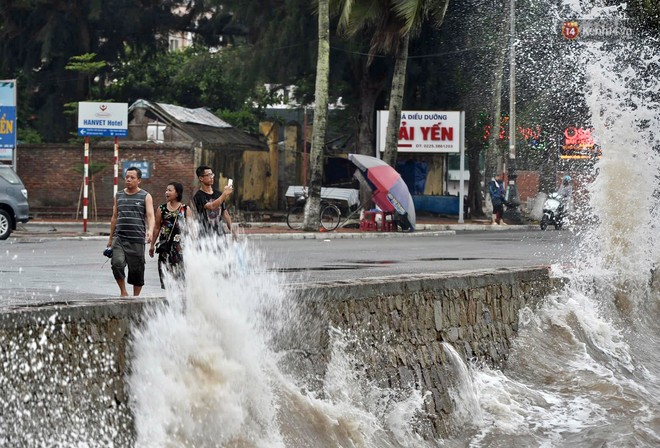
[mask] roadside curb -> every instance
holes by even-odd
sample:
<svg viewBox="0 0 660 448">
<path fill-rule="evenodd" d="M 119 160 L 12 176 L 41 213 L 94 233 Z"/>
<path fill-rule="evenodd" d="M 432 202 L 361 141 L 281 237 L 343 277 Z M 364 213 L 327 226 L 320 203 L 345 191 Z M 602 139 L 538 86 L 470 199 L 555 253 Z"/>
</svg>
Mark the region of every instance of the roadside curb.
<svg viewBox="0 0 660 448">
<path fill-rule="evenodd" d="M 457 233 L 452 230 L 442 230 L 440 231 L 424 231 L 408 233 L 398 232 L 367 232 L 353 233 L 343 232 L 339 233 L 327 232 L 291 233 L 274 233 L 252 234 L 243 234 L 243 236 L 250 240 L 271 239 L 294 240 L 314 239 L 319 240 L 346 239 L 351 239 L 360 238 L 364 239 L 373 238 L 389 238 L 412 237 L 430 237 L 444 235 L 454 235 Z"/>
<path fill-rule="evenodd" d="M 497 226 L 489 224 L 418 224 L 416 232 L 365 232 L 361 231 L 351 232 L 344 231 L 322 232 L 296 232 L 288 230 L 268 232 L 265 228 L 286 228 L 286 223 L 250 223 L 250 227 L 241 227 L 239 231 L 240 237 L 250 240 L 315 240 L 390 238 L 430 237 L 446 235 L 454 235 L 460 231 L 517 231 L 538 229 L 538 225 L 519 225 Z M 25 241 L 41 241 L 49 239 L 68 240 L 108 240 L 109 223 L 96 223 L 89 225 L 87 233 L 82 232 L 82 223 L 42 222 L 33 222 L 19 226 L 10 239 Z M 261 229 L 256 231 L 251 229 Z"/>
</svg>

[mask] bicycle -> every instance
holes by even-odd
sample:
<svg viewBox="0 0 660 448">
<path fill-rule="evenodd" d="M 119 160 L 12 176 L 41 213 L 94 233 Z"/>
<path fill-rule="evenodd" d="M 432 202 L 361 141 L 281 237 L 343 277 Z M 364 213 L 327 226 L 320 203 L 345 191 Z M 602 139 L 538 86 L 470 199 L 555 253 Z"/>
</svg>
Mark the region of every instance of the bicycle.
<svg viewBox="0 0 660 448">
<path fill-rule="evenodd" d="M 326 231 L 334 231 L 339 226 L 341 218 L 341 210 L 335 205 L 325 200 L 321 199 L 320 208 L 320 220 L 322 228 Z M 304 218 L 304 210 L 307 196 L 303 194 L 297 197 L 295 203 L 288 209 L 286 221 L 289 228 L 293 230 L 298 230 L 302 229 Z"/>
</svg>

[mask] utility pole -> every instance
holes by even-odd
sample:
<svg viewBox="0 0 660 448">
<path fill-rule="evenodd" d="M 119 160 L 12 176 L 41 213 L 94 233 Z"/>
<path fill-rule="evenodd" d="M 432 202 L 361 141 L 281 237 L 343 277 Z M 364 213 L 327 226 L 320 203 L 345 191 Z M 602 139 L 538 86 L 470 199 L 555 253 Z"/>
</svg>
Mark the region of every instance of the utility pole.
<svg viewBox="0 0 660 448">
<path fill-rule="evenodd" d="M 515 0 L 510 0 L 510 105 L 509 128 L 509 151 L 507 167 L 508 179 L 508 192 L 507 197 L 508 201 L 512 206 L 508 208 L 505 214 L 506 218 L 514 223 L 522 223 L 522 218 L 518 207 L 520 203 L 517 190 L 516 181 L 517 176 L 516 169 L 516 118 L 515 101 L 516 97 L 515 88 L 516 71 L 515 54 Z"/>
</svg>

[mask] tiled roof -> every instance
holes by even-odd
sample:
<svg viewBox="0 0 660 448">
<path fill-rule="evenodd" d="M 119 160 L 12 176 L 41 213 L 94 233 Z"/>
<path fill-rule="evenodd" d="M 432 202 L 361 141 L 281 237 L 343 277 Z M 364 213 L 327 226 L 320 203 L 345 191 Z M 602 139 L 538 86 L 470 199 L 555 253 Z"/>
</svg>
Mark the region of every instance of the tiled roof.
<svg viewBox="0 0 660 448">
<path fill-rule="evenodd" d="M 204 148 L 210 149 L 235 150 L 239 151 L 248 150 L 267 150 L 266 144 L 257 137 L 234 127 L 204 108 L 192 109 L 169 104 L 152 102 L 144 99 L 138 99 L 128 109 L 129 114 L 137 108 L 144 108 L 159 120 L 166 124 L 177 128 L 190 137 L 192 141 L 201 142 Z"/>
</svg>

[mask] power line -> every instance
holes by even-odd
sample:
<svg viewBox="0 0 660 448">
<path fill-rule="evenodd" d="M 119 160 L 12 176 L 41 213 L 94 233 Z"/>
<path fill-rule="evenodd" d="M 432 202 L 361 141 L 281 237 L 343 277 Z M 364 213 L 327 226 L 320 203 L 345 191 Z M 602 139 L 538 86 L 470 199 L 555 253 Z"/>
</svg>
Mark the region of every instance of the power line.
<svg viewBox="0 0 660 448">
<path fill-rule="evenodd" d="M 408 56 L 408 59 L 417 59 L 439 57 L 445 56 L 453 54 L 458 54 L 472 51 L 490 48 L 495 44 L 487 44 L 489 45 L 477 46 L 468 48 L 449 51 L 438 53 L 425 54 L 421 55 L 416 55 Z M 360 52 L 347 50 L 342 48 L 336 47 L 331 46 L 330 48 L 335 50 L 340 51 L 347 53 L 354 54 L 362 56 L 370 56 L 369 53 Z M 382 58 L 389 57 L 386 55 L 376 54 L 372 57 L 378 57 Z"/>
</svg>

